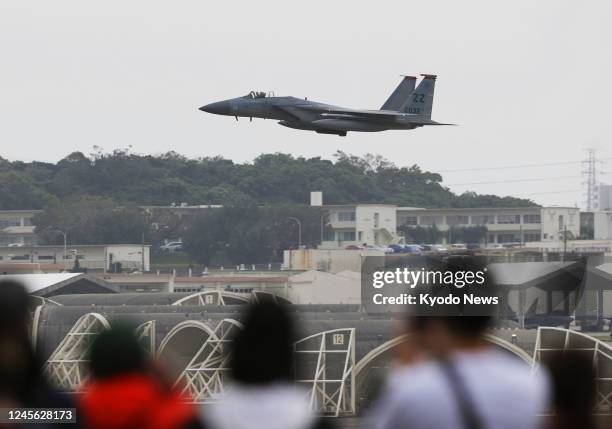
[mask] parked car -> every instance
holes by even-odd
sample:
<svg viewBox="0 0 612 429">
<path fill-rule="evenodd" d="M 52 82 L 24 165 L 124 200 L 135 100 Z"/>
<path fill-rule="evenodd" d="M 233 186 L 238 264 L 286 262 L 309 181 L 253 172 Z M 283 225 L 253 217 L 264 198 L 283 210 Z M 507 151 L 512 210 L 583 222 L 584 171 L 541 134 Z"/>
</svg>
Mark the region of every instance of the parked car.
<svg viewBox="0 0 612 429">
<path fill-rule="evenodd" d="M 403 246 L 404 248 L 404 252 L 407 253 L 413 253 L 420 254 L 422 251 L 421 246 L 414 244 L 407 244 Z"/>
<path fill-rule="evenodd" d="M 438 244 L 434 244 L 432 245 L 431 246 L 431 250 L 436 252 L 441 253 L 448 252 L 448 248 L 442 245 Z"/>
<path fill-rule="evenodd" d="M 405 253 L 405 250 L 403 245 L 399 244 L 392 244 L 388 247 L 392 249 L 394 254 L 399 253 Z"/>
<path fill-rule="evenodd" d="M 454 243 L 450 245 L 450 249 L 453 250 L 467 250 L 467 248 L 466 244 L 462 243 Z"/>
<path fill-rule="evenodd" d="M 10 243 L 6 246 L 9 247 L 24 247 L 25 245 L 25 243 L 21 242 L 18 242 L 14 243 Z"/>
<path fill-rule="evenodd" d="M 502 249 L 505 247 L 502 244 L 498 243 L 492 243 L 487 245 L 487 249 Z"/>
<path fill-rule="evenodd" d="M 478 243 L 468 243 L 466 247 L 467 247 L 467 250 L 479 250 L 481 249 L 481 245 Z"/>
<path fill-rule="evenodd" d="M 182 251 L 183 249 L 183 243 L 178 241 L 173 241 L 175 242 L 169 242 L 165 244 L 160 246 L 159 249 L 163 252 L 169 252 Z"/>
<path fill-rule="evenodd" d="M 394 253 L 393 249 L 389 247 L 381 245 L 367 245 L 366 244 L 365 249 L 370 250 L 376 250 L 381 251 L 385 254 L 389 254 Z"/>
</svg>

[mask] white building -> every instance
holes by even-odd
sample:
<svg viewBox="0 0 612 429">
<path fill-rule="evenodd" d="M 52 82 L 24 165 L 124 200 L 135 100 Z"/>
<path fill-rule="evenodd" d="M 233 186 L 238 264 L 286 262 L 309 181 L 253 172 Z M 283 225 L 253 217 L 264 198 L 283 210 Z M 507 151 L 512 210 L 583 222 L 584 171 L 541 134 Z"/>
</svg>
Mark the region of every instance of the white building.
<svg viewBox="0 0 612 429">
<path fill-rule="evenodd" d="M 324 249 L 343 248 L 350 245 L 385 245 L 400 242 L 401 238 L 397 228 L 403 226 L 412 227 L 437 227 L 443 234 L 442 242 L 454 241 L 449 231 L 452 227 L 456 228 L 478 226 L 484 226 L 487 230 L 485 242 L 489 244 L 496 243 L 554 242 L 563 240 L 565 233 L 569 239 L 579 238 L 580 234 L 580 210 L 575 207 L 533 207 L 511 208 L 450 208 L 428 209 L 379 204 L 357 204 L 353 205 L 331 205 L 323 206 L 328 214 L 328 233 L 320 248 Z"/>
<path fill-rule="evenodd" d="M 601 182 L 598 186 L 598 204 L 597 208 L 600 210 L 612 210 L 612 185 L 608 184 L 601 184 Z"/>
<path fill-rule="evenodd" d="M 399 240 L 397 233 L 397 206 L 381 204 L 359 204 L 357 205 L 336 205 L 322 206 L 326 209 L 328 216 L 328 223 L 331 227 L 321 246 L 323 248 L 340 248 L 350 245 L 359 245 L 363 244 L 382 245 L 394 243 Z"/>
<path fill-rule="evenodd" d="M 0 210 L 0 246 L 19 245 L 25 244 L 32 245 L 36 243 L 35 228 L 32 221 L 33 217 L 41 210 Z"/>
<path fill-rule="evenodd" d="M 112 263 L 121 263 L 122 269 L 142 271 L 144 265 L 144 271 L 150 271 L 150 246 L 137 244 L 117 244 L 115 245 L 68 245 L 66 249 L 61 245 L 28 246 L 10 247 L 0 247 L 0 272 L 13 272 L 19 269 L 19 264 L 28 264 L 32 271 L 54 271 L 69 270 L 73 268 L 75 263 L 75 258 L 79 258 L 79 267 L 91 270 L 110 271 Z"/>
<path fill-rule="evenodd" d="M 593 212 L 593 240 L 612 240 L 612 211 L 602 211 L 600 212 Z"/>
</svg>

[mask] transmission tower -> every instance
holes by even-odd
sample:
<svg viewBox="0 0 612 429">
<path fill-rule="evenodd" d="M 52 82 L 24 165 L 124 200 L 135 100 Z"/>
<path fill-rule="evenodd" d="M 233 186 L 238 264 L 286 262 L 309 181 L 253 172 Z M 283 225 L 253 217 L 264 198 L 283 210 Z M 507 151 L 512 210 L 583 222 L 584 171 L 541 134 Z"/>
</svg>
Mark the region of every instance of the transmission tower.
<svg viewBox="0 0 612 429">
<path fill-rule="evenodd" d="M 596 149 L 592 148 L 587 149 L 588 155 L 587 159 L 582 161 L 582 175 L 584 179 L 582 182 L 586 189 L 584 193 L 585 201 L 585 207 L 587 211 L 592 211 L 596 209 L 598 205 L 597 178 L 597 166 L 603 162 L 596 158 Z"/>
</svg>

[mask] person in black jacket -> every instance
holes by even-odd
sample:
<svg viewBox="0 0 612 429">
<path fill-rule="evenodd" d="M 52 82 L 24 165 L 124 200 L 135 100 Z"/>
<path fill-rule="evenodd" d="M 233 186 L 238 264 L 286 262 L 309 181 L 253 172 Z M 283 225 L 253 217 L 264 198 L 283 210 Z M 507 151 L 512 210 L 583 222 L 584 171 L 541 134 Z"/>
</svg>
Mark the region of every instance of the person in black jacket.
<svg viewBox="0 0 612 429">
<path fill-rule="evenodd" d="M 30 298 L 24 287 L 16 281 L 0 281 L 0 408 L 11 410 L 19 408 L 42 408 L 46 409 L 61 408 L 75 408 L 74 402 L 65 394 L 57 392 L 49 386 L 43 374 L 42 363 L 33 350 L 28 333 L 28 324 L 30 316 Z M 20 423 L 18 427 L 34 427 L 38 428 L 57 427 L 68 427 L 63 423 L 59 422 L 55 424 L 31 422 L 33 423 Z M 76 428 L 75 424 L 70 424 L 70 428 Z M 79 418 L 76 414 L 77 426 Z"/>
<path fill-rule="evenodd" d="M 293 343 L 296 338 L 294 320 L 284 306 L 271 302 L 261 302 L 250 307 L 244 320 L 244 328 L 239 332 L 234 340 L 231 358 L 231 384 L 222 402 L 203 408 L 202 415 L 203 426 L 212 429 L 316 429 L 329 428 L 331 424 L 330 419 L 317 418 L 309 409 L 309 395 L 292 381 L 294 372 Z"/>
</svg>

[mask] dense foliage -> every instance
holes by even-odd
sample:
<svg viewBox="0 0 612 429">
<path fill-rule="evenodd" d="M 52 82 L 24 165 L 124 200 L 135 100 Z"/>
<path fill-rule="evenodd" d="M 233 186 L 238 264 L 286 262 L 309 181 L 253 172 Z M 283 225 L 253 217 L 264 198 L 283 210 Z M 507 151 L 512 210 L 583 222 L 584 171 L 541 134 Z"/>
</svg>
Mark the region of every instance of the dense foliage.
<svg viewBox="0 0 612 429">
<path fill-rule="evenodd" d="M 358 157 L 338 152 L 335 161 L 326 160 L 319 157 L 305 158 L 280 153 L 259 155 L 252 163 L 237 163 L 221 157 L 209 157 L 190 159 L 173 152 L 160 155 L 140 155 L 123 150 L 106 153 L 98 148 L 88 156 L 76 151 L 56 163 L 7 161 L 0 158 L 0 209 L 24 209 L 41 208 L 55 201 L 70 197 L 93 196 L 109 199 L 120 205 L 168 205 L 172 203 L 205 204 L 220 204 L 228 206 L 242 206 L 270 204 L 308 204 L 310 191 L 323 191 L 325 204 L 368 203 L 388 203 L 403 206 L 434 207 L 506 207 L 535 205 L 529 200 L 470 193 L 456 195 L 442 185 L 442 177 L 436 173 L 422 171 L 416 164 L 409 167 L 399 167 L 379 156 L 369 155 Z"/>
<path fill-rule="evenodd" d="M 282 251 L 286 249 L 297 249 L 299 244 L 310 247 L 319 244 L 327 220 L 320 208 L 293 205 L 289 206 L 276 206 L 226 207 L 212 211 L 196 219 L 190 227 L 189 232 L 184 238 L 185 250 L 203 265 L 233 263 L 265 263 L 282 260 Z"/>
</svg>

